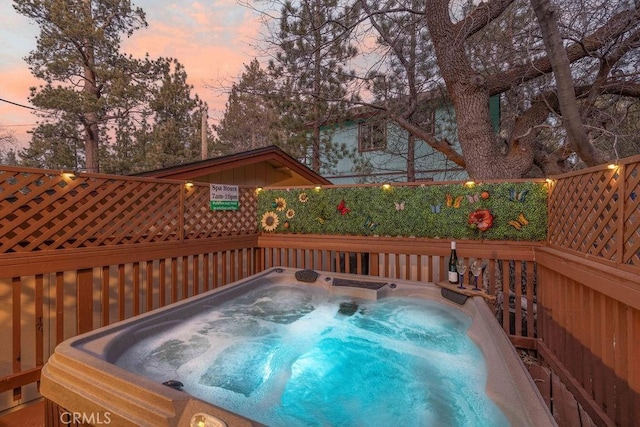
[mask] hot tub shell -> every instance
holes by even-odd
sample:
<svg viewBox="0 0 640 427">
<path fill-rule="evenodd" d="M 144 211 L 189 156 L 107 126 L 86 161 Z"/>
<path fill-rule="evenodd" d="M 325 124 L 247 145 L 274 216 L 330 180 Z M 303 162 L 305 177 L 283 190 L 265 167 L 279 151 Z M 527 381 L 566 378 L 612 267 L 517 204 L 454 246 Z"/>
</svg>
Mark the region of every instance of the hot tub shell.
<svg viewBox="0 0 640 427">
<path fill-rule="evenodd" d="M 61 343 L 42 370 L 41 381 L 41 392 L 44 397 L 63 409 L 59 416 L 61 425 L 68 425 L 72 419 L 81 424 L 108 424 L 122 426 L 189 426 L 193 416 L 197 414 L 210 414 L 213 421 L 230 426 L 257 426 L 261 424 L 145 377 L 126 370 L 111 363 L 124 351 L 129 337 L 135 337 L 134 331 L 152 329 L 190 317 L 201 306 L 219 303 L 244 293 L 248 289 L 254 289 L 264 279 L 286 283 L 297 282 L 294 269 L 274 268 L 235 283 L 76 337 Z M 481 349 L 487 365 L 487 379 L 486 392 L 514 426 L 544 426 L 556 424 L 510 341 L 496 321 L 482 297 L 469 298 L 464 305 L 458 305 L 442 297 L 439 287 L 431 283 L 422 283 L 363 276 L 319 272 L 317 281 L 305 285 L 322 287 L 332 294 L 377 300 L 389 296 L 401 296 L 432 299 L 461 310 L 473 319 L 468 334 Z M 379 290 L 347 286 L 331 286 L 335 278 L 354 281 L 387 282 Z"/>
</svg>

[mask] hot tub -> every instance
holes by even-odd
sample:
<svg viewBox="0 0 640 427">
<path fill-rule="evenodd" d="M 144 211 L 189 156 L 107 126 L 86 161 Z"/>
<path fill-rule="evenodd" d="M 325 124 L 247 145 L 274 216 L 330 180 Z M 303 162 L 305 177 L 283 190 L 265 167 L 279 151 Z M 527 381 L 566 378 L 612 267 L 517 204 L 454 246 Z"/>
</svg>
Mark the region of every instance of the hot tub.
<svg viewBox="0 0 640 427">
<path fill-rule="evenodd" d="M 517 354 L 482 298 L 474 297 L 460 305 L 442 297 L 440 288 L 432 284 L 305 270 L 275 268 L 227 286 L 60 343 L 42 371 L 41 394 L 60 407 L 60 425 L 75 421 L 98 425 L 169 426 L 330 425 L 381 425 L 404 415 L 403 425 L 471 425 L 486 424 L 522 426 L 556 425 Z M 421 315 L 422 309 L 439 313 L 442 324 L 426 326 L 431 321 Z M 462 342 L 447 343 L 453 339 L 448 330 L 462 327 Z M 341 369 L 347 379 L 336 379 L 333 371 Z M 430 372 L 435 364 L 445 368 L 445 373 Z M 407 385 L 412 377 L 428 382 Z M 274 371 L 281 361 L 285 361 L 283 373 Z M 292 294 L 302 295 L 303 300 L 288 300 Z M 399 331 L 390 329 L 389 323 L 400 324 Z M 353 336 L 353 330 L 363 331 L 364 336 Z M 345 326 L 348 343 L 341 341 Z M 450 388 L 433 383 L 435 378 Z M 381 336 L 383 344 L 372 342 Z"/>
</svg>

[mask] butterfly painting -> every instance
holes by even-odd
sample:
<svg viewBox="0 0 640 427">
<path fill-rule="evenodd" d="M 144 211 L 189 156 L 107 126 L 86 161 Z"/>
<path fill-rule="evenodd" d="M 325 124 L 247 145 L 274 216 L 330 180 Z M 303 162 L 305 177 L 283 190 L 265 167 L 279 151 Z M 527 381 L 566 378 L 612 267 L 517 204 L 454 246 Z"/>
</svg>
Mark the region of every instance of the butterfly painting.
<svg viewBox="0 0 640 427">
<path fill-rule="evenodd" d="M 479 201 L 479 194 L 474 194 L 476 195 L 467 195 L 468 202 L 471 204 L 475 203 Z"/>
<path fill-rule="evenodd" d="M 405 208 L 405 201 L 401 201 L 403 202 L 394 202 L 396 211 L 404 210 Z"/>
<path fill-rule="evenodd" d="M 525 217 L 524 213 L 520 213 L 517 219 L 518 220 L 512 220 L 507 223 L 516 229 L 516 230 L 520 230 L 525 226 L 529 224 L 529 220 Z"/>
<path fill-rule="evenodd" d="M 512 188 L 509 191 L 509 198 L 510 200 L 515 202 L 516 201 L 524 203 L 529 190 L 523 190 L 519 192 Z"/>
<path fill-rule="evenodd" d="M 439 214 L 441 211 L 441 205 L 439 204 L 437 205 L 430 205 L 431 209 L 431 212 L 434 213 Z"/>
<path fill-rule="evenodd" d="M 367 217 L 363 225 L 366 230 L 369 231 L 373 231 L 378 225 L 378 223 L 373 222 L 373 221 L 370 216 L 367 216 Z"/>
<path fill-rule="evenodd" d="M 316 219 L 320 224 L 324 224 L 326 221 L 326 216 L 324 214 L 320 214 Z"/>
<path fill-rule="evenodd" d="M 453 197 L 452 195 L 448 194 L 446 194 L 446 199 L 445 197 L 447 207 L 459 208 L 464 197 L 465 196 L 458 196 L 454 198 Z"/>
<path fill-rule="evenodd" d="M 346 203 L 344 199 L 337 205 L 336 211 L 337 210 L 341 215 L 345 215 L 348 214 L 351 210 L 350 208 L 346 207 Z"/>
</svg>

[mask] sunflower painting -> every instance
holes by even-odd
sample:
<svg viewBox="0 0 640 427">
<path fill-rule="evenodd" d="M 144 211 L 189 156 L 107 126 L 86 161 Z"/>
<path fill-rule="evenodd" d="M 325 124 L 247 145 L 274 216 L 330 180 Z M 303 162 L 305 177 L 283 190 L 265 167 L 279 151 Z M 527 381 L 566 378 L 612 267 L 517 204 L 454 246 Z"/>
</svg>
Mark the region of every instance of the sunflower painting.
<svg viewBox="0 0 640 427">
<path fill-rule="evenodd" d="M 264 230 L 268 232 L 275 231 L 279 224 L 279 219 L 276 213 L 270 211 L 263 214 L 261 221 L 261 225 Z"/>
<path fill-rule="evenodd" d="M 295 215 L 295 211 L 292 209 L 288 209 L 285 215 L 287 219 L 292 219 Z"/>
<path fill-rule="evenodd" d="M 302 203 L 306 203 L 308 201 L 308 197 L 306 193 L 300 193 L 298 197 L 298 200 Z"/>
<path fill-rule="evenodd" d="M 277 211 L 284 211 L 286 208 L 287 204 L 285 199 L 281 197 L 279 197 L 275 199 L 275 207 Z"/>
</svg>

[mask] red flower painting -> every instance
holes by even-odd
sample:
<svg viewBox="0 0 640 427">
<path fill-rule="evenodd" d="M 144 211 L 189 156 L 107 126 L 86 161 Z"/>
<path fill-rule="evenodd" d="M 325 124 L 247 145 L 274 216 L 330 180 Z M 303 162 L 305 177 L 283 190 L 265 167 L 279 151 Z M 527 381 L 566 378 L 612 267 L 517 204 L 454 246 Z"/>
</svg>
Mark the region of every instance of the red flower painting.
<svg viewBox="0 0 640 427">
<path fill-rule="evenodd" d="M 470 226 L 479 230 L 483 232 L 487 230 L 493 226 L 494 217 L 488 209 L 479 209 L 469 214 L 468 222 Z"/>
</svg>

